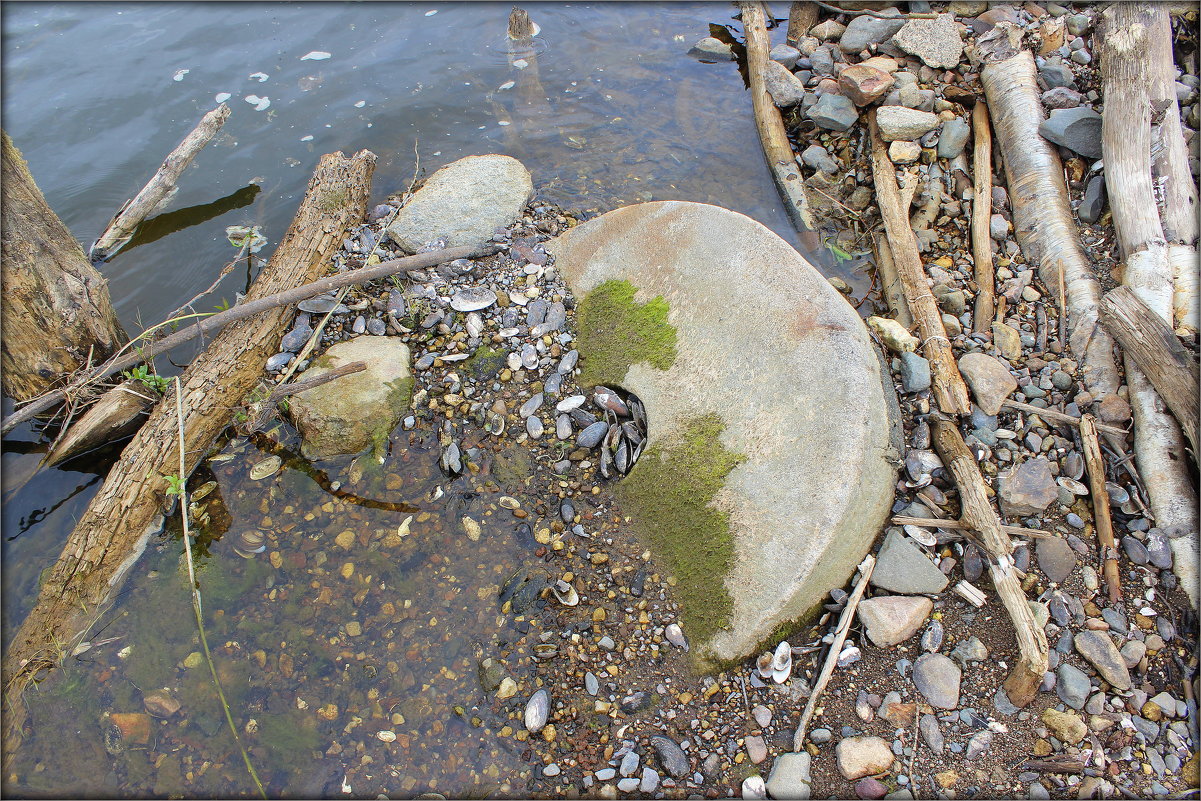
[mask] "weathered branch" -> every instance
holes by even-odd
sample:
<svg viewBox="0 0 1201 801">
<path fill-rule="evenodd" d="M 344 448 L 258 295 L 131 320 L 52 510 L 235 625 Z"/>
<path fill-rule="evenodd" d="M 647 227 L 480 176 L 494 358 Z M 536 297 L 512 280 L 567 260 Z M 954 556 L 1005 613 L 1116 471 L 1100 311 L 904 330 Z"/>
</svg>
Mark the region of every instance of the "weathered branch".
<svg viewBox="0 0 1201 801">
<path fill-rule="evenodd" d="M 1050 408 L 1041 408 L 1028 403 L 1007 399 L 1002 402 L 1002 406 L 1031 414 L 1035 414 L 1048 421 L 1079 426 L 1082 419 Z M 1119 427 L 1106 424 L 1097 423 L 1096 427 L 1102 432 L 1124 440 L 1127 431 Z"/>
<path fill-rule="evenodd" d="M 942 416 L 932 415 L 932 438 L 937 452 L 954 479 L 959 492 L 961 507 L 961 520 L 977 531 L 988 552 L 989 567 L 994 586 L 1012 620 L 1020 653 L 1018 661 L 1003 685 L 1009 699 L 1015 706 L 1024 707 L 1034 698 L 1048 665 L 1048 647 L 1045 633 L 1036 623 L 1021 585 L 1012 556 L 1013 545 L 1002 529 L 998 515 L 989 504 L 984 481 L 977 464 L 955 424 Z"/>
<path fill-rule="evenodd" d="M 1101 323 L 1139 367 L 1176 418 L 1195 455 L 1199 453 L 1197 443 L 1201 397 L 1198 392 L 1201 376 L 1197 363 L 1164 320 L 1153 312 L 1126 285 L 1110 291 L 1103 298 L 1100 310 Z"/>
<path fill-rule="evenodd" d="M 205 115 L 196 126 L 165 159 L 155 174 L 133 199 L 126 202 L 113 218 L 89 250 L 89 256 L 93 262 L 107 260 L 129 241 L 142 221 L 159 207 L 175 187 L 184 170 L 220 129 L 230 114 L 229 106 L 222 103 Z"/>
<path fill-rule="evenodd" d="M 1105 485 L 1106 477 L 1095 418 L 1091 415 L 1083 415 L 1080 426 L 1083 453 L 1094 511 L 1094 523 L 1102 559 L 1102 570 L 1110 603 L 1116 603 L 1121 597 L 1118 556 L 1109 507 L 1110 499 Z"/>
<path fill-rule="evenodd" d="M 809 31 L 817 21 L 819 8 L 815 3 L 804 0 L 794 0 L 790 6 L 786 40 L 787 44 L 795 47 L 801 38 L 807 35 Z"/>
<path fill-rule="evenodd" d="M 935 300 L 926 281 L 919 251 L 905 210 L 902 206 L 895 176 L 895 168 L 888 156 L 873 111 L 869 117 L 873 171 L 877 198 L 895 265 L 909 309 L 919 326 L 924 354 L 930 362 L 934 396 L 939 408 L 948 414 L 968 414 L 971 409 L 966 386 L 960 374 Z"/>
<path fill-rule="evenodd" d="M 913 319 L 906 301 L 889 244 L 885 236 L 878 234 L 873 237 L 876 256 L 876 269 L 882 292 L 890 308 L 894 310 L 896 320 L 908 330 L 913 326 Z"/>
<path fill-rule="evenodd" d="M 804 182 L 787 136 L 782 117 L 765 86 L 764 77 L 770 46 L 763 7 L 758 0 L 739 2 L 745 35 L 747 70 L 755 120 L 765 157 L 790 218 L 798 232 L 805 233 L 815 231 Z"/>
<path fill-rule="evenodd" d="M 972 205 L 971 238 L 977 294 L 973 318 L 973 329 L 981 332 L 990 331 L 995 309 L 995 278 L 990 231 L 992 185 L 991 164 L 991 134 L 987 104 L 981 99 L 976 102 L 972 115 L 972 124 L 974 135 L 973 168 L 974 192 Z"/>
<path fill-rule="evenodd" d="M 60 402 L 83 386 L 134 366 L 196 337 L 212 333 L 231 323 L 248 318 L 267 310 L 290 304 L 347 286 L 366 283 L 401 272 L 411 272 L 461 258 L 478 257 L 498 252 L 499 246 L 486 246 L 479 248 L 465 246 L 417 254 L 386 261 L 374 266 L 340 273 L 307 284 L 242 303 L 204 319 L 200 322 L 148 344 L 141 351 L 114 359 L 72 381 L 66 388 L 49 392 L 9 416 L 0 427 L 0 434 L 7 434 L 15 427 Z"/>
</svg>

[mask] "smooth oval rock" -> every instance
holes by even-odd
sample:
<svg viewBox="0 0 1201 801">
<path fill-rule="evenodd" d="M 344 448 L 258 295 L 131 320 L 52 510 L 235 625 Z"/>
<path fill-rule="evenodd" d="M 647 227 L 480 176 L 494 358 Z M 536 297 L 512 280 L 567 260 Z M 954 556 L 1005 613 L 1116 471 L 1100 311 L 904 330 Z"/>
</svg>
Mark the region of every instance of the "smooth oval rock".
<svg viewBox="0 0 1201 801">
<path fill-rule="evenodd" d="M 290 398 L 289 413 L 303 440 L 302 451 L 306 458 L 325 458 L 334 455 L 356 453 L 378 441 L 384 441 L 409 407 L 413 389 L 409 348 L 396 337 L 360 337 L 333 345 L 296 379 L 302 381 L 323 375 L 338 367 L 357 361 L 366 362 L 366 369 L 313 388 Z"/>
<path fill-rule="evenodd" d="M 413 254 L 426 243 L 437 238 L 444 239 L 448 248 L 483 245 L 490 239 L 495 228 L 507 226 L 517 218 L 533 190 L 531 175 L 520 162 L 508 156 L 492 154 L 465 157 L 445 166 L 435 172 L 399 211 L 387 230 L 390 237 L 404 250 Z"/>
<path fill-rule="evenodd" d="M 894 755 L 887 741 L 875 736 L 856 736 L 842 739 L 836 747 L 836 756 L 838 769 L 847 780 L 854 780 L 870 775 L 887 771 L 893 763 Z"/>
<path fill-rule="evenodd" d="M 650 744 L 654 748 L 662 766 L 669 775 L 677 779 L 682 778 L 690 773 L 690 764 L 687 756 L 675 741 L 663 735 L 655 735 L 650 738 Z"/>
<path fill-rule="evenodd" d="M 452 309 L 462 312 L 472 312 L 487 308 L 497 301 L 497 294 L 486 287 L 467 287 L 456 292 L 452 297 L 450 303 Z"/>
<path fill-rule="evenodd" d="M 919 691 L 933 707 L 944 709 L 953 709 L 958 706 L 960 690 L 961 670 L 951 659 L 939 653 L 929 653 L 917 658 L 913 668 L 913 681 Z"/>
<path fill-rule="evenodd" d="M 906 640 L 913 636 L 926 620 L 933 608 L 933 603 L 928 597 L 884 596 L 868 599 L 861 602 L 856 612 L 861 622 L 865 625 L 869 639 L 879 647 L 890 647 Z"/>
<path fill-rule="evenodd" d="M 665 200 L 619 208 L 578 226 L 546 243 L 560 273 L 576 295 L 582 384 L 616 385 L 640 397 L 650 419 L 646 449 L 630 473 L 615 486 L 636 531 L 653 546 L 656 536 L 690 536 L 660 525 L 649 510 L 658 506 L 670 519 L 673 505 L 688 499 L 649 497 L 663 486 L 641 487 L 641 475 L 691 475 L 687 443 L 698 430 L 718 432 L 706 441 L 720 448 L 704 457 L 735 464 L 714 478 L 697 511 L 716 510 L 717 540 L 725 551 L 718 570 L 697 559 L 667 565 L 680 586 L 693 652 L 702 661 L 726 661 L 749 655 L 780 623 L 795 620 L 819 606 L 831 586 L 842 586 L 870 547 L 892 505 L 895 470 L 885 457 L 891 448 L 901 450 L 895 394 L 864 324 L 843 296 L 793 248 L 757 221 L 716 206 Z M 601 324 L 589 330 L 590 296 L 627 298 L 618 305 L 635 320 L 656 319 L 655 335 L 670 327 L 673 348 L 631 337 L 619 319 L 609 334 Z"/>
<path fill-rule="evenodd" d="M 550 708 L 550 692 L 544 688 L 536 691 L 527 703 L 524 712 L 523 718 L 526 728 L 532 733 L 537 733 L 545 726 L 549 718 Z"/>
</svg>

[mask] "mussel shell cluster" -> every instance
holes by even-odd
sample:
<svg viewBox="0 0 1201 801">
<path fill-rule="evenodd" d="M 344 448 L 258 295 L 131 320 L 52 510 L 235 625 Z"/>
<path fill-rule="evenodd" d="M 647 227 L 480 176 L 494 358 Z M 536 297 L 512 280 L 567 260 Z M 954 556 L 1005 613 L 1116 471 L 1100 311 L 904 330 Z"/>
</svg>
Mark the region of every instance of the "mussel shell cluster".
<svg viewBox="0 0 1201 801">
<path fill-rule="evenodd" d="M 599 447 L 598 469 L 602 477 L 607 479 L 628 474 L 641 455 L 646 444 L 647 422 L 645 407 L 636 396 L 628 393 L 624 399 L 614 390 L 604 386 L 598 386 L 593 389 L 592 404 L 603 413 L 605 419 L 589 426 L 582 431 L 577 439 L 577 444 L 583 447 Z"/>
</svg>

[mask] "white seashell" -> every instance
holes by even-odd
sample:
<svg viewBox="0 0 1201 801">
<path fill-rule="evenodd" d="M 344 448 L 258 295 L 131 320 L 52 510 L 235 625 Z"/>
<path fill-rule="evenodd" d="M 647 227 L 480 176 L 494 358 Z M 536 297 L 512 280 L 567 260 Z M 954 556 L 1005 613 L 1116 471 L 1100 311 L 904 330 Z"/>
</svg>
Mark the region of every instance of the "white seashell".
<svg viewBox="0 0 1201 801">
<path fill-rule="evenodd" d="M 376 737 L 381 741 L 387 743 L 394 742 L 397 738 L 396 732 L 389 730 L 382 730 L 376 733 Z"/>
<path fill-rule="evenodd" d="M 680 626 L 674 622 L 665 626 L 664 636 L 669 642 L 677 647 L 682 648 L 685 652 L 689 651 L 689 645 Z"/>
<path fill-rule="evenodd" d="M 763 678 L 770 678 L 772 675 L 772 668 L 773 656 L 771 652 L 765 652 L 757 658 L 756 669 L 759 675 Z"/>
<path fill-rule="evenodd" d="M 565 606 L 573 607 L 579 604 L 579 595 L 573 586 L 565 580 L 558 579 L 552 587 L 552 591 L 556 599 Z"/>
<path fill-rule="evenodd" d="M 742 784 L 741 797 L 744 799 L 767 799 L 767 790 L 763 779 L 760 775 L 755 774 L 746 778 Z"/>
<path fill-rule="evenodd" d="M 472 312 L 468 314 L 465 326 L 469 336 L 474 338 L 479 337 L 484 329 L 484 323 L 481 316 L 476 312 Z"/>
<path fill-rule="evenodd" d="M 937 539 L 935 535 L 927 529 L 906 523 L 903 527 L 906 534 L 916 541 L 923 545 L 932 547 L 937 544 Z"/>
<path fill-rule="evenodd" d="M 772 663 L 772 678 L 778 684 L 782 683 L 788 679 L 791 673 L 793 663 L 790 644 L 786 641 L 782 641 L 777 647 L 773 656 Z"/>
<path fill-rule="evenodd" d="M 849 645 L 840 652 L 837 661 L 837 667 L 845 667 L 858 661 L 861 659 L 861 652 L 855 645 Z"/>
<path fill-rule="evenodd" d="M 496 302 L 497 296 L 495 292 L 485 287 L 467 287 L 456 292 L 450 302 L 451 309 L 462 312 L 472 312 L 487 308 Z"/>
<path fill-rule="evenodd" d="M 527 729 L 532 733 L 536 733 L 544 727 L 549 719 L 550 705 L 550 693 L 544 688 L 534 693 L 527 703 L 524 712 L 524 722 Z"/>
<path fill-rule="evenodd" d="M 1088 488 L 1080 482 L 1066 476 L 1062 476 L 1057 479 L 1057 483 L 1061 486 L 1067 489 L 1077 496 L 1085 496 L 1089 494 Z"/>
<path fill-rule="evenodd" d="M 507 364 L 509 368 L 514 371 L 522 369 L 522 362 L 520 352 L 511 352 L 507 358 Z"/>
<path fill-rule="evenodd" d="M 249 475 L 252 480 L 260 480 L 274 475 L 279 469 L 282 464 L 282 460 L 280 456 L 273 455 L 255 464 L 250 470 Z"/>
</svg>

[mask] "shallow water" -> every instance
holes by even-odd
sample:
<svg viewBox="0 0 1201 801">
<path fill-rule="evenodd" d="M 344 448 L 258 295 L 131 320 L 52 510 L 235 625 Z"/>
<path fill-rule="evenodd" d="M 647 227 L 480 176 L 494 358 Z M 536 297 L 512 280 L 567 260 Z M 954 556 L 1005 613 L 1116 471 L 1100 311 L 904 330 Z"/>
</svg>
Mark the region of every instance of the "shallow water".
<svg viewBox="0 0 1201 801">
<path fill-rule="evenodd" d="M 223 91 L 234 111 L 222 132 L 192 163 L 167 211 L 103 268 L 122 321 L 134 333 L 208 286 L 235 252 L 223 234 L 228 225 L 260 225 L 273 247 L 288 225 L 321 154 L 369 148 L 378 155 L 372 203 L 409 186 L 419 157 L 421 176 L 464 155 L 499 151 L 526 163 L 542 198 L 582 211 L 653 199 L 684 199 L 718 204 L 750 215 L 797 245 L 762 158 L 744 86 L 733 64 L 701 64 L 684 54 L 711 24 L 731 22 L 727 3 L 527 5 L 541 32 L 535 62 L 522 71 L 511 65 L 504 34 L 509 3 L 4 4 L 4 122 L 50 204 L 86 247 Z M 352 792 L 520 794 L 527 761 L 494 735 L 506 720 L 476 679 L 478 660 L 532 638 L 531 623 L 499 614 L 495 592 L 532 547 L 507 525 L 490 532 L 485 550 L 465 540 L 459 521 L 472 508 L 485 520 L 498 512 L 470 481 L 447 482 L 437 470 L 437 444 L 400 431 L 389 463 L 357 480 L 348 460 L 314 468 L 294 459 L 274 478 L 252 482 L 246 472 L 267 454 L 242 441 L 229 446 L 236 458 L 211 467 L 220 488 L 208 503 L 213 522 L 200 541 L 208 636 L 237 721 L 256 720 L 242 735 L 270 791 L 301 796 L 341 791 L 337 742 L 377 751 L 381 771 Z M 89 649 L 30 697 L 34 736 L 10 790 L 20 794 L 172 792 L 241 796 L 252 791 L 203 667 L 180 667 L 198 648 L 176 534 L 162 536 L 136 569 L 115 609 L 99 620 Z M 27 427 L 3 445 L 4 617 L 6 639 L 32 603 L 40 570 L 51 561 L 100 483 L 110 452 L 34 473 L 43 448 Z M 140 711 L 142 694 L 177 683 L 184 711 L 145 746 L 112 757 L 104 748 L 103 711 Z M 267 552 L 245 560 L 232 551 L 238 533 L 252 527 L 270 532 Z M 840 267 L 826 251 L 806 255 L 862 292 L 867 280 Z M 238 269 L 205 304 L 216 305 L 246 287 Z M 411 739 L 387 745 L 373 735 L 382 725 Z M 404 538 L 392 536 L 408 516 L 429 515 Z M 337 728 L 312 713 L 326 703 L 338 706 Z M 330 496 L 329 481 L 340 481 L 360 502 Z M 363 503 L 364 499 L 414 505 L 414 512 Z M 242 99 L 251 93 L 272 101 L 263 112 Z M 546 97 L 526 93 L 535 69 Z M 354 529 L 353 543 L 333 545 L 337 533 Z M 344 732 L 348 709 L 363 722 Z M 301 60 L 312 51 L 330 52 L 328 60 Z"/>
</svg>

